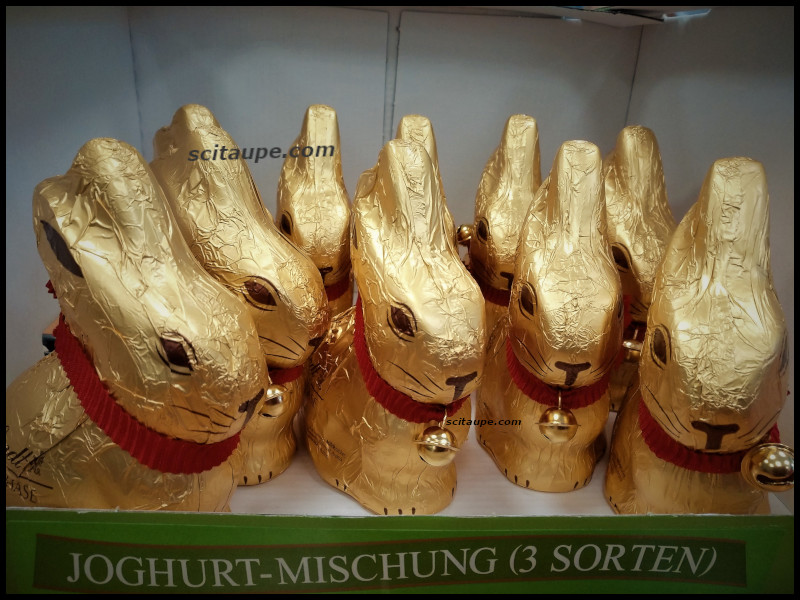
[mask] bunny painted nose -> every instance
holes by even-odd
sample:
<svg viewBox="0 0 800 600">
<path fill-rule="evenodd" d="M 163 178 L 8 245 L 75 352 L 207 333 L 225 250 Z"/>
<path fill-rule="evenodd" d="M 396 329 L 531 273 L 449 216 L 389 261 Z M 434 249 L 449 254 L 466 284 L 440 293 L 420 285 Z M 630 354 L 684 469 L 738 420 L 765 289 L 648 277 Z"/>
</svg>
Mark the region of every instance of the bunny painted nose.
<svg viewBox="0 0 800 600">
<path fill-rule="evenodd" d="M 576 380 L 580 372 L 590 368 L 591 364 L 590 362 L 582 363 L 568 363 L 560 361 L 555 362 L 555 367 L 565 371 L 565 380 L 564 385 L 571 386 Z"/>
<path fill-rule="evenodd" d="M 699 421 L 693 421 L 691 424 L 693 428 L 706 434 L 707 438 L 705 450 L 717 450 L 721 448 L 722 438 L 726 435 L 737 432 L 739 428 L 738 424 L 719 425 L 715 425 Z"/>
<path fill-rule="evenodd" d="M 312 348 L 316 348 L 321 344 L 325 337 L 325 335 L 323 335 L 318 337 L 314 338 L 309 341 L 309 344 Z"/>
<path fill-rule="evenodd" d="M 478 373 L 475 371 L 466 375 L 462 376 L 451 377 L 446 380 L 445 384 L 454 386 L 454 393 L 453 400 L 456 400 L 460 398 L 463 391 L 467 384 L 477 377 Z"/>
</svg>

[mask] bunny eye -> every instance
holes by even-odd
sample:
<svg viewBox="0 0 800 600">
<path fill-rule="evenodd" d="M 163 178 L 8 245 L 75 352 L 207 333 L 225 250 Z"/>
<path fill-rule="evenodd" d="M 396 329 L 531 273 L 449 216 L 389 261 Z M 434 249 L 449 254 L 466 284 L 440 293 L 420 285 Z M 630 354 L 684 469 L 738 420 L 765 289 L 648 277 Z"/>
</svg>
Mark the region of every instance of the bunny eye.
<svg viewBox="0 0 800 600">
<path fill-rule="evenodd" d="M 485 243 L 489 242 L 488 241 L 489 233 L 489 228 L 487 220 L 485 218 L 481 218 L 478 222 L 476 226 L 476 235 L 478 239 Z"/>
<path fill-rule="evenodd" d="M 187 375 L 191 374 L 196 364 L 196 359 L 194 351 L 190 343 L 181 335 L 173 332 L 162 334 L 160 339 L 161 347 L 159 350 L 159 356 L 169 367 L 171 371 L 178 374 Z"/>
<path fill-rule="evenodd" d="M 274 293 L 270 289 L 270 285 L 266 280 L 255 278 L 245 281 L 245 299 L 252 305 L 261 310 L 272 310 L 277 304 Z"/>
<path fill-rule="evenodd" d="M 617 267 L 620 272 L 629 272 L 631 263 L 629 253 L 625 247 L 620 244 L 615 243 L 611 245 L 612 255 Z"/>
<path fill-rule="evenodd" d="M 291 236 L 292 232 L 292 222 L 291 218 L 287 213 L 283 213 L 280 218 L 279 225 L 280 230 L 287 236 Z"/>
<path fill-rule="evenodd" d="M 650 345 L 650 353 L 652 358 L 656 365 L 663 369 L 666 365 L 670 352 L 670 345 L 669 334 L 663 326 L 659 325 L 654 328 Z"/>
<path fill-rule="evenodd" d="M 42 220 L 40 222 L 43 228 L 50 246 L 57 259 L 61 265 L 74 275 L 83 278 L 82 270 L 73 257 L 66 242 L 61 236 L 57 230 L 53 228 L 50 224 Z"/>
<path fill-rule="evenodd" d="M 537 302 L 535 292 L 531 286 L 527 283 L 522 286 L 519 298 L 519 306 L 521 310 L 526 316 L 533 317 Z"/>
<path fill-rule="evenodd" d="M 416 321 L 412 311 L 406 306 L 402 304 L 390 307 L 389 318 L 389 324 L 392 330 L 400 337 L 414 337 L 416 329 Z"/>
</svg>

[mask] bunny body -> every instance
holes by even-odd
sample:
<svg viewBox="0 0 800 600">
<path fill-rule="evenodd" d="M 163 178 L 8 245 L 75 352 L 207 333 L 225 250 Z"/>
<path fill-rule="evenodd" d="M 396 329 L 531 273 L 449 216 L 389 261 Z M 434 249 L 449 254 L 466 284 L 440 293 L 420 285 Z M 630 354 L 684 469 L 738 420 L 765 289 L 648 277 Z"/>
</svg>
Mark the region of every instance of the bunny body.
<svg viewBox="0 0 800 600">
<path fill-rule="evenodd" d="M 7 391 L 6 410 L 7 506 L 42 506 L 60 508 L 103 508 L 226 511 L 236 483 L 234 470 L 226 460 L 238 440 L 237 435 L 262 402 L 269 379 L 252 320 L 238 301 L 200 269 L 173 223 L 159 187 L 139 153 L 126 144 L 110 139 L 96 139 L 84 144 L 66 175 L 42 181 L 34 192 L 34 223 L 38 247 L 61 306 L 63 319 L 56 332 L 56 350 L 14 381 Z M 205 459 L 223 447 L 228 449 L 211 462 Z"/>
<path fill-rule="evenodd" d="M 506 122 L 500 143 L 485 166 L 478 189 L 475 202 L 475 215 L 472 236 L 469 241 L 468 264 L 471 272 L 480 285 L 486 299 L 487 331 L 492 332 L 499 321 L 507 315 L 521 227 L 535 195 L 542 182 L 537 121 L 530 116 L 519 114 L 510 116 Z"/>
<path fill-rule="evenodd" d="M 264 205 L 244 159 L 230 157 L 237 146 L 207 108 L 197 105 L 186 105 L 177 111 L 170 126 L 158 130 L 154 142 L 156 157 L 152 163 L 182 233 L 198 261 L 216 279 L 237 295 L 253 316 L 267 364 L 275 381 L 281 381 L 286 389 L 279 407 L 267 408 L 256 416 L 242 433 L 241 443 L 234 456 L 241 469 L 240 484 L 250 485 L 265 482 L 280 474 L 288 467 L 296 449 L 293 421 L 299 410 L 305 393 L 306 380 L 302 373 L 302 365 L 322 338 L 328 324 L 327 302 L 320 274 L 306 254 L 281 235 Z M 192 149 L 211 148 L 216 146 L 230 149 L 228 160 L 187 161 Z"/>
<path fill-rule="evenodd" d="M 587 485 L 606 446 L 604 430 L 609 414 L 608 375 L 621 338 L 622 300 L 620 284 L 607 241 L 599 149 L 591 143 L 578 141 L 562 144 L 549 177 L 539 189 L 521 231 L 520 247 L 515 269 L 508 319 L 500 323 L 491 336 L 485 376 L 477 394 L 477 419 L 495 422 L 517 418 L 522 425 L 481 425 L 478 430 L 478 440 L 507 478 L 520 486 L 541 491 L 567 492 Z M 560 393 L 563 407 L 571 412 L 578 423 L 570 440 L 552 441 L 540 424 L 549 409 L 558 406 Z"/>
<path fill-rule="evenodd" d="M 635 387 L 616 420 L 605 486 L 606 498 L 616 512 L 628 514 L 659 513 L 714 513 L 753 514 L 769 512 L 766 489 L 748 484 L 741 469 L 748 467 L 745 453 L 774 436 L 773 427 L 786 398 L 788 354 L 784 317 L 772 284 L 768 239 L 768 195 L 763 165 L 749 158 L 732 158 L 716 161 L 709 171 L 698 200 L 677 227 L 656 277 L 639 370 L 639 385 Z"/>
<path fill-rule="evenodd" d="M 351 252 L 360 297 L 355 307 L 335 320 L 325 341 L 312 357 L 311 392 L 305 411 L 307 445 L 315 465 L 322 478 L 377 514 L 428 514 L 438 512 L 452 501 L 457 477 L 453 462 L 436 466 L 422 460 L 418 440 L 428 428 L 451 418 L 470 417 L 469 394 L 482 374 L 485 349 L 483 305 L 478 288 L 462 264 L 446 231 L 445 220 L 430 158 L 422 145 L 394 139 L 381 152 L 376 166 L 361 176 L 356 194 Z M 467 439 L 468 425 L 447 425 L 456 449 Z"/>
<path fill-rule="evenodd" d="M 610 385 L 611 411 L 618 411 L 627 394 L 638 367 L 641 342 L 644 336 L 655 276 L 676 224 L 669 206 L 658 143 L 652 131 L 642 126 L 630 126 L 623 129 L 617 137 L 616 148 L 604 159 L 604 177 L 608 234 L 613 256 L 619 272 L 626 302 L 626 329 L 623 336 L 629 348 L 621 350 L 624 359 L 612 369 Z"/>
</svg>

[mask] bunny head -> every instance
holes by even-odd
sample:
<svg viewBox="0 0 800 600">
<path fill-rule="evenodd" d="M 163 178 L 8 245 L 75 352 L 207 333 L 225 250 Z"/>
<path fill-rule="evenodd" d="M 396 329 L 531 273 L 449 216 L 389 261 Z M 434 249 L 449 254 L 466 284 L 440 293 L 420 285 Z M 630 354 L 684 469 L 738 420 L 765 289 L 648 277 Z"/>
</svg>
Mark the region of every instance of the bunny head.
<svg viewBox="0 0 800 600">
<path fill-rule="evenodd" d="M 556 155 L 550 175 L 539 189 L 521 230 L 519 250 L 509 304 L 510 340 L 515 355 L 528 371 L 547 384 L 563 388 L 581 387 L 596 383 L 608 372 L 621 344 L 623 307 L 620 281 L 607 240 L 600 150 L 590 142 L 572 141 L 563 144 Z"/>
<path fill-rule="evenodd" d="M 676 224 L 668 203 L 660 153 L 656 137 L 650 129 L 640 126 L 630 126 L 624 128 L 618 135 L 615 149 L 604 159 L 604 173 L 608 236 L 611 243 L 613 257 L 619 271 L 624 294 L 631 298 L 631 316 L 635 321 L 646 322 L 647 311 L 652 299 L 652 293 L 655 276 Z"/>
<path fill-rule="evenodd" d="M 39 252 L 51 278 L 65 321 L 88 355 L 102 383 L 119 406 L 147 428 L 170 437 L 205 444 L 227 439 L 240 431 L 263 397 L 270 380 L 252 320 L 241 302 L 200 268 L 173 222 L 161 190 L 142 156 L 133 147 L 113 139 L 93 139 L 82 146 L 67 174 L 45 180 L 36 187 L 33 200 L 34 225 Z"/>
<path fill-rule="evenodd" d="M 196 258 L 209 273 L 249 304 L 269 367 L 290 368 L 302 364 L 321 340 L 328 323 L 327 302 L 320 273 L 308 257 L 279 232 L 263 203 L 241 151 L 207 108 L 197 105 L 185 105 L 176 112 L 170 125 L 159 130 L 154 138 L 155 158 L 151 165 L 163 189 L 183 235 Z"/>
<path fill-rule="evenodd" d="M 278 187 L 276 221 L 280 230 L 309 256 L 321 274 L 329 299 L 332 303 L 340 297 L 343 310 L 352 304 L 352 288 L 350 262 L 350 203 L 342 173 L 340 142 L 337 115 L 333 108 L 320 104 L 309 106 L 306 112 L 301 131 L 283 164 Z M 307 148 L 313 149 L 315 154 L 304 155 Z M 335 290 L 342 292 L 342 296 L 337 296 Z M 297 157 L 292 154 L 302 151 Z M 343 296 L 349 290 L 349 295 Z"/>
<path fill-rule="evenodd" d="M 448 404 L 471 393 L 481 376 L 485 355 L 484 303 L 478 287 L 460 260 L 451 237 L 433 163 L 423 145 L 403 140 L 391 140 L 381 151 L 376 166 L 362 174 L 357 186 L 351 241 L 354 273 L 363 309 L 366 345 L 376 372 L 392 387 L 421 403 Z"/>
<path fill-rule="evenodd" d="M 783 312 L 774 290 L 770 264 L 769 235 L 769 200 L 764 165 L 752 159 L 737 157 L 717 160 L 707 174 L 699 198 L 680 223 L 668 247 L 655 283 L 640 362 L 641 397 L 653 418 L 666 433 L 684 447 L 711 453 L 730 453 L 753 447 L 767 434 L 776 421 L 786 397 L 788 359 L 787 332 Z"/>
<path fill-rule="evenodd" d="M 441 206 L 449 240 L 456 244 L 456 231 L 454 218 L 447 207 L 443 184 L 439 168 L 439 161 L 436 140 L 431 121 L 426 116 L 415 114 L 403 116 L 398 124 L 395 138 L 399 139 L 414 142 L 423 146 L 427 152 L 430 158 L 441 201 Z"/>
<path fill-rule="evenodd" d="M 472 272 L 486 293 L 486 288 L 505 292 L 506 305 L 513 280 L 520 229 L 537 190 L 541 184 L 541 172 L 537 121 L 524 113 L 510 116 L 505 125 L 500 143 L 485 166 L 476 196 L 474 225 L 469 245 L 469 264 Z"/>
</svg>

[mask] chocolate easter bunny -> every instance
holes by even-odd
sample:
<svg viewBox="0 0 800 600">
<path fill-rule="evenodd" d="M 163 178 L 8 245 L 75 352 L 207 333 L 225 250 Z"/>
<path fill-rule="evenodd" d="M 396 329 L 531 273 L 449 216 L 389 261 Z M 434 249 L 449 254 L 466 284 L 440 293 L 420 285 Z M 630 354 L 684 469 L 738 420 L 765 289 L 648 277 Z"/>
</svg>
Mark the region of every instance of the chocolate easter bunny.
<svg viewBox="0 0 800 600">
<path fill-rule="evenodd" d="M 452 457 L 467 438 L 471 413 L 469 396 L 481 376 L 485 355 L 484 308 L 479 288 L 464 267 L 447 232 L 446 219 L 432 161 L 421 144 L 393 139 L 381 150 L 377 165 L 360 176 L 353 205 L 352 260 L 359 297 L 355 307 L 334 320 L 326 340 L 312 356 L 310 397 L 305 407 L 307 444 L 316 469 L 326 482 L 346 493 L 368 509 L 379 514 L 434 514 L 449 505 L 456 490 L 456 470 Z"/>
<path fill-rule="evenodd" d="M 656 277 L 640 361 L 638 384 L 623 405 L 615 423 L 605 486 L 606 498 L 615 512 L 627 514 L 662 513 L 711 513 L 752 514 L 769 513 L 768 492 L 793 488 L 794 450 L 780 444 L 775 423 L 787 397 L 788 349 L 786 323 L 772 283 L 769 244 L 769 200 L 764 165 L 749 158 L 736 157 L 718 160 L 710 168 L 697 201 L 676 228 Z"/>
<path fill-rule="evenodd" d="M 334 109 L 325 105 L 317 104 L 308 107 L 300 132 L 283 164 L 277 192 L 276 223 L 281 231 L 308 255 L 321 273 L 331 313 L 337 315 L 353 305 L 353 281 L 350 263 L 350 202 L 343 178 L 338 118 Z M 308 156 L 301 154 L 296 157 L 291 155 L 312 147 L 314 152 Z"/>
<path fill-rule="evenodd" d="M 520 486 L 540 491 L 567 492 L 586 486 L 606 446 L 604 430 L 609 414 L 608 380 L 621 341 L 623 308 L 621 286 L 606 234 L 604 194 L 600 150 L 588 141 L 565 142 L 558 152 L 549 176 L 539 189 L 521 229 L 508 318 L 501 321 L 490 338 L 486 369 L 477 396 L 477 420 L 495 423 L 478 427 L 478 440 L 507 478 Z M 496 425 L 511 420 L 520 425 Z"/>
<path fill-rule="evenodd" d="M 640 126 L 628 126 L 618 134 L 615 149 L 604 159 L 604 174 L 608 235 L 614 259 L 620 274 L 626 310 L 621 361 L 612 369 L 610 385 L 611 411 L 619 410 L 637 370 L 642 341 L 646 330 L 647 312 L 651 302 L 655 275 L 676 225 L 668 201 L 660 153 L 656 137 L 650 129 Z"/>
<path fill-rule="evenodd" d="M 160 188 L 141 155 L 133 147 L 113 139 L 92 139 L 81 148 L 67 174 L 42 181 L 34 191 L 33 212 L 38 248 L 63 313 L 56 331 L 56 349 L 10 384 L 6 398 L 6 442 L 7 506 L 144 510 L 225 511 L 235 488 L 235 475 L 228 459 L 238 444 L 239 431 L 264 402 L 269 378 L 252 318 L 238 300 L 200 268 L 175 225 Z"/>
<path fill-rule="evenodd" d="M 507 315 L 521 227 L 536 192 L 541 184 L 541 175 L 537 120 L 527 115 L 517 114 L 508 118 L 499 144 L 485 166 L 476 195 L 474 224 L 460 227 L 461 241 L 468 240 L 468 253 L 467 262 L 471 272 L 481 287 L 486 301 L 487 319 L 487 331 L 491 333 L 499 320 Z"/>
<path fill-rule="evenodd" d="M 293 421 L 300 408 L 305 391 L 303 364 L 321 340 L 329 322 L 326 298 L 320 273 L 308 257 L 279 232 L 263 203 L 247 165 L 234 141 L 206 107 L 187 104 L 175 113 L 171 125 L 158 130 L 154 139 L 155 157 L 151 165 L 164 191 L 180 229 L 196 258 L 211 275 L 236 294 L 252 315 L 273 382 L 285 386 L 285 393 L 272 399 L 242 432 L 240 445 L 234 456 L 241 464 L 240 483 L 250 485 L 265 482 L 282 473 L 287 468 L 296 449 Z M 192 150 L 218 149 L 220 154 L 216 160 L 189 160 Z M 221 159 L 221 148 L 228 148 L 227 158 Z"/>
</svg>

